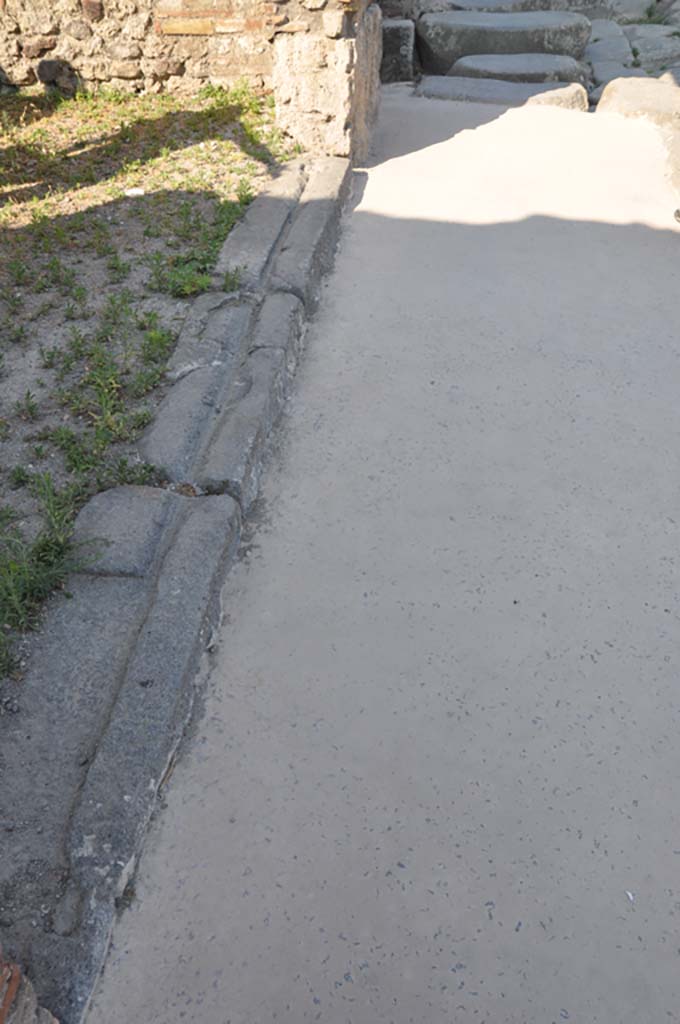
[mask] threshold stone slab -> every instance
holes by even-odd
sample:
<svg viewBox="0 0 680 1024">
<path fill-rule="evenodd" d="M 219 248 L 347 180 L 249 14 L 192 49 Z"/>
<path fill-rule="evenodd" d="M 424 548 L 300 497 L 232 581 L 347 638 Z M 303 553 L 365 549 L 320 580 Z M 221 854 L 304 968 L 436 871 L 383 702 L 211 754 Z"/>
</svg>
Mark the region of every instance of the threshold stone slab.
<svg viewBox="0 0 680 1024">
<path fill-rule="evenodd" d="M 431 98 L 454 101 L 486 103 L 507 107 L 516 107 L 531 103 L 558 106 L 568 109 L 584 111 L 588 109 L 588 99 L 585 89 L 580 84 L 574 83 L 562 85 L 554 83 L 521 83 L 490 79 L 465 78 L 450 76 L 425 76 L 416 89 L 416 95 Z"/>
</svg>

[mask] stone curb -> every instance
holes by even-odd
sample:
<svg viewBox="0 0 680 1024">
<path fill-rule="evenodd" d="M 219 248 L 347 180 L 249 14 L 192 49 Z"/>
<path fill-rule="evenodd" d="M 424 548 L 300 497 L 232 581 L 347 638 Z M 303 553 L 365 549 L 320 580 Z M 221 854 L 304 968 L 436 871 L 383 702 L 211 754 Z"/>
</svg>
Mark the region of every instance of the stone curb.
<svg viewBox="0 0 680 1024">
<path fill-rule="evenodd" d="M 43 801 L 24 822 L 14 873 L 0 867 L 0 893 L 25 890 L 28 909 L 16 903 L 5 921 L 0 897 L 0 923 L 8 927 L 8 943 L 37 976 L 41 997 L 66 1024 L 81 1022 L 106 952 L 118 904 L 130 883 L 159 791 L 191 713 L 199 661 L 218 619 L 220 589 L 238 548 L 242 520 L 257 495 L 267 440 L 281 413 L 303 347 L 307 318 L 317 306 L 321 278 L 331 267 L 352 176 L 349 160 L 325 157 L 306 166 L 301 161 L 286 169 L 268 192 L 254 201 L 221 250 L 211 291 L 195 300 L 167 369 L 171 386 L 140 446 L 142 456 L 162 468 L 176 489 L 125 486 L 96 495 L 79 513 L 74 536 L 85 555 L 85 564 L 69 585 L 72 601 L 51 600 L 22 687 L 27 715 L 40 716 L 47 681 L 51 719 L 44 729 Z M 226 271 L 240 267 L 239 293 L 220 291 Z M 19 792 L 7 808 L 10 818 L 20 819 L 26 802 Z M 13 735 L 17 763 L 21 763 L 24 723 Z M 23 860 L 38 864 L 37 850 L 45 860 L 26 881 Z M 40 916 L 43 928 L 28 930 L 27 918 Z M 50 800 L 48 791 L 65 787 L 68 792 Z M 68 734 L 53 743 L 54 728 Z"/>
</svg>

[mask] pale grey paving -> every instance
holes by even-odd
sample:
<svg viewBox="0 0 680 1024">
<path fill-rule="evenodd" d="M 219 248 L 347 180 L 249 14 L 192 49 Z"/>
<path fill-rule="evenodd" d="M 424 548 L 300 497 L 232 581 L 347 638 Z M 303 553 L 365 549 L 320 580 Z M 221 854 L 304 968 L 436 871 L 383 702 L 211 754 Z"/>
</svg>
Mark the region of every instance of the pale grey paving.
<svg viewBox="0 0 680 1024">
<path fill-rule="evenodd" d="M 315 323 L 278 454 L 265 480 L 265 511 L 249 553 L 230 577 L 203 717 L 168 785 L 166 801 L 143 858 L 132 906 L 122 916 L 87 1024 L 379 1024 L 666 1024 L 680 1020 L 679 582 L 680 532 L 680 242 L 661 140 L 650 123 L 541 107 L 512 110 L 420 100 L 398 87 L 387 92 L 363 199 L 351 217 Z"/>
</svg>

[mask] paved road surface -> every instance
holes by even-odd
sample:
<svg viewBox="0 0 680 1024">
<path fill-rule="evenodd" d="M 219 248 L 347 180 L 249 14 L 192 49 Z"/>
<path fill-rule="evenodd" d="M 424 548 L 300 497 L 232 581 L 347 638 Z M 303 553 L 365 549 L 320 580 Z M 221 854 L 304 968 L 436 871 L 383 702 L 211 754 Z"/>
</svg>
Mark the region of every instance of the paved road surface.
<svg viewBox="0 0 680 1024">
<path fill-rule="evenodd" d="M 680 598 L 680 239 L 660 139 L 648 124 L 545 108 L 513 111 L 416 100 L 399 88 L 388 91 L 364 194 L 347 227 L 265 491 L 265 511 L 249 555 L 227 583 L 226 612 L 204 717 L 167 790 L 167 805 L 148 844 L 132 908 L 122 917 L 88 1024 L 449 1024 L 666 1024 L 680 1020 Z"/>
</svg>

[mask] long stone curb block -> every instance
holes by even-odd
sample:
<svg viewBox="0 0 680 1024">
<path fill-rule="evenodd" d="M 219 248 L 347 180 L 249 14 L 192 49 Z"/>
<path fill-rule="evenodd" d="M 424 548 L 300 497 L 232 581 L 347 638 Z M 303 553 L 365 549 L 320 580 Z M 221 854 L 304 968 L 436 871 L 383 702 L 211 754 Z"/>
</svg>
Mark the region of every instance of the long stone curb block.
<svg viewBox="0 0 680 1024">
<path fill-rule="evenodd" d="M 145 460 L 165 471 L 173 482 L 191 480 L 193 467 L 203 444 L 216 425 L 221 409 L 221 398 L 225 383 L 224 367 L 217 365 L 197 369 L 174 384 L 161 404 L 154 420 L 140 441 L 139 452 Z"/>
<path fill-rule="evenodd" d="M 251 340 L 249 354 L 259 349 L 280 348 L 285 350 L 290 371 L 292 374 L 302 351 L 306 326 L 304 306 L 299 298 L 291 293 L 277 292 L 268 296 L 262 306 L 255 331 Z"/>
<path fill-rule="evenodd" d="M 245 513 L 257 495 L 263 459 L 268 437 L 280 415 L 303 347 L 305 329 L 304 306 L 296 296 L 284 292 L 272 294 L 265 300 L 251 344 L 251 351 L 234 386 L 233 399 L 228 406 L 197 476 L 198 485 L 211 492 L 225 492 L 233 495 Z"/>
<path fill-rule="evenodd" d="M 203 635 L 210 621 L 216 621 L 215 589 L 235 551 L 240 535 L 240 514 L 237 504 L 229 496 L 209 496 L 195 499 L 177 498 L 184 504 L 183 519 L 161 565 L 149 613 L 140 630 L 112 716 L 92 762 L 72 824 L 72 841 L 80 868 L 129 856 L 134 850 L 134 839 L 147 817 L 139 812 L 150 808 L 166 761 L 170 738 L 183 728 L 185 717 L 180 706 L 186 698 L 184 683 L 205 643 Z M 92 842 L 82 840 L 92 834 Z"/>
<path fill-rule="evenodd" d="M 310 171 L 309 179 L 302 195 L 298 212 L 274 262 L 271 283 L 274 289 L 292 292 L 300 298 L 311 313 L 317 306 L 320 278 L 331 269 L 337 244 L 342 207 L 349 193 L 351 182 L 351 161 L 338 157 L 326 157 L 315 162 Z"/>
<path fill-rule="evenodd" d="M 192 332 L 187 336 L 181 353 L 175 352 L 173 367 L 176 380 L 161 404 L 154 420 L 140 441 L 139 448 L 142 458 L 166 471 L 173 481 L 182 481 L 190 478 L 192 468 L 211 433 L 221 409 L 222 395 L 246 354 L 255 316 L 255 305 L 249 302 L 227 302 L 223 301 L 208 312 L 199 335 Z"/>
<path fill-rule="evenodd" d="M 82 552 L 85 561 L 83 569 L 88 573 L 98 575 L 147 576 L 154 562 L 164 533 L 178 499 L 172 492 L 150 487 L 121 486 L 95 495 L 81 510 L 75 523 L 74 540 Z"/>
<path fill-rule="evenodd" d="M 0 901 L 4 936 L 13 950 L 20 950 L 42 941 L 43 933 L 30 927 L 32 918 L 50 927 L 51 894 L 59 894 L 68 865 L 66 837 L 73 802 L 86 776 L 87 766 L 108 723 L 130 655 L 147 610 L 149 583 L 142 579 L 77 575 L 68 582 L 69 600 L 60 594 L 52 598 L 20 689 L 20 713 L 3 721 L 2 770 L 13 783 L 2 787 L 2 817 L 7 829 L 0 858 Z M 26 748 L 26 733 L 31 737 L 30 752 Z M 23 772 L 30 758 L 31 772 Z"/>
<path fill-rule="evenodd" d="M 219 615 L 219 589 L 228 564 L 234 558 L 240 536 L 240 510 L 229 496 L 211 496 L 192 499 L 179 498 L 184 505 L 183 519 L 162 563 L 149 613 L 140 631 L 111 719 L 94 757 L 72 819 L 70 840 L 72 877 L 82 892 L 91 894 L 82 921 L 87 951 L 79 977 L 80 998 L 85 999 L 105 954 L 116 902 L 134 867 L 163 776 L 181 738 L 193 701 L 193 690 L 188 684 L 201 652 L 205 649 L 207 632 Z"/>
<path fill-rule="evenodd" d="M 211 443 L 206 457 L 197 475 L 198 485 L 209 492 L 217 493 L 226 492 L 238 501 L 244 513 L 248 511 L 258 491 L 262 459 L 267 439 L 282 410 L 286 395 L 288 370 L 286 356 L 282 349 L 261 349 L 252 353 L 243 369 L 239 382 L 246 391 L 227 411 Z"/>
<path fill-rule="evenodd" d="M 246 291 L 259 291 L 265 282 L 272 254 L 281 238 L 296 207 L 305 182 L 305 167 L 300 160 L 288 165 L 267 189 L 256 198 L 241 220 L 230 233 L 220 252 L 213 276 L 214 287 L 222 288 L 227 272 L 238 271 L 240 287 Z"/>
<path fill-rule="evenodd" d="M 195 300 L 183 327 L 173 354 L 169 360 L 166 373 L 169 380 L 175 381 L 199 367 L 205 367 L 237 357 L 251 328 L 255 305 L 249 302 L 235 301 L 234 295 L 222 292 L 208 292 Z"/>
</svg>

